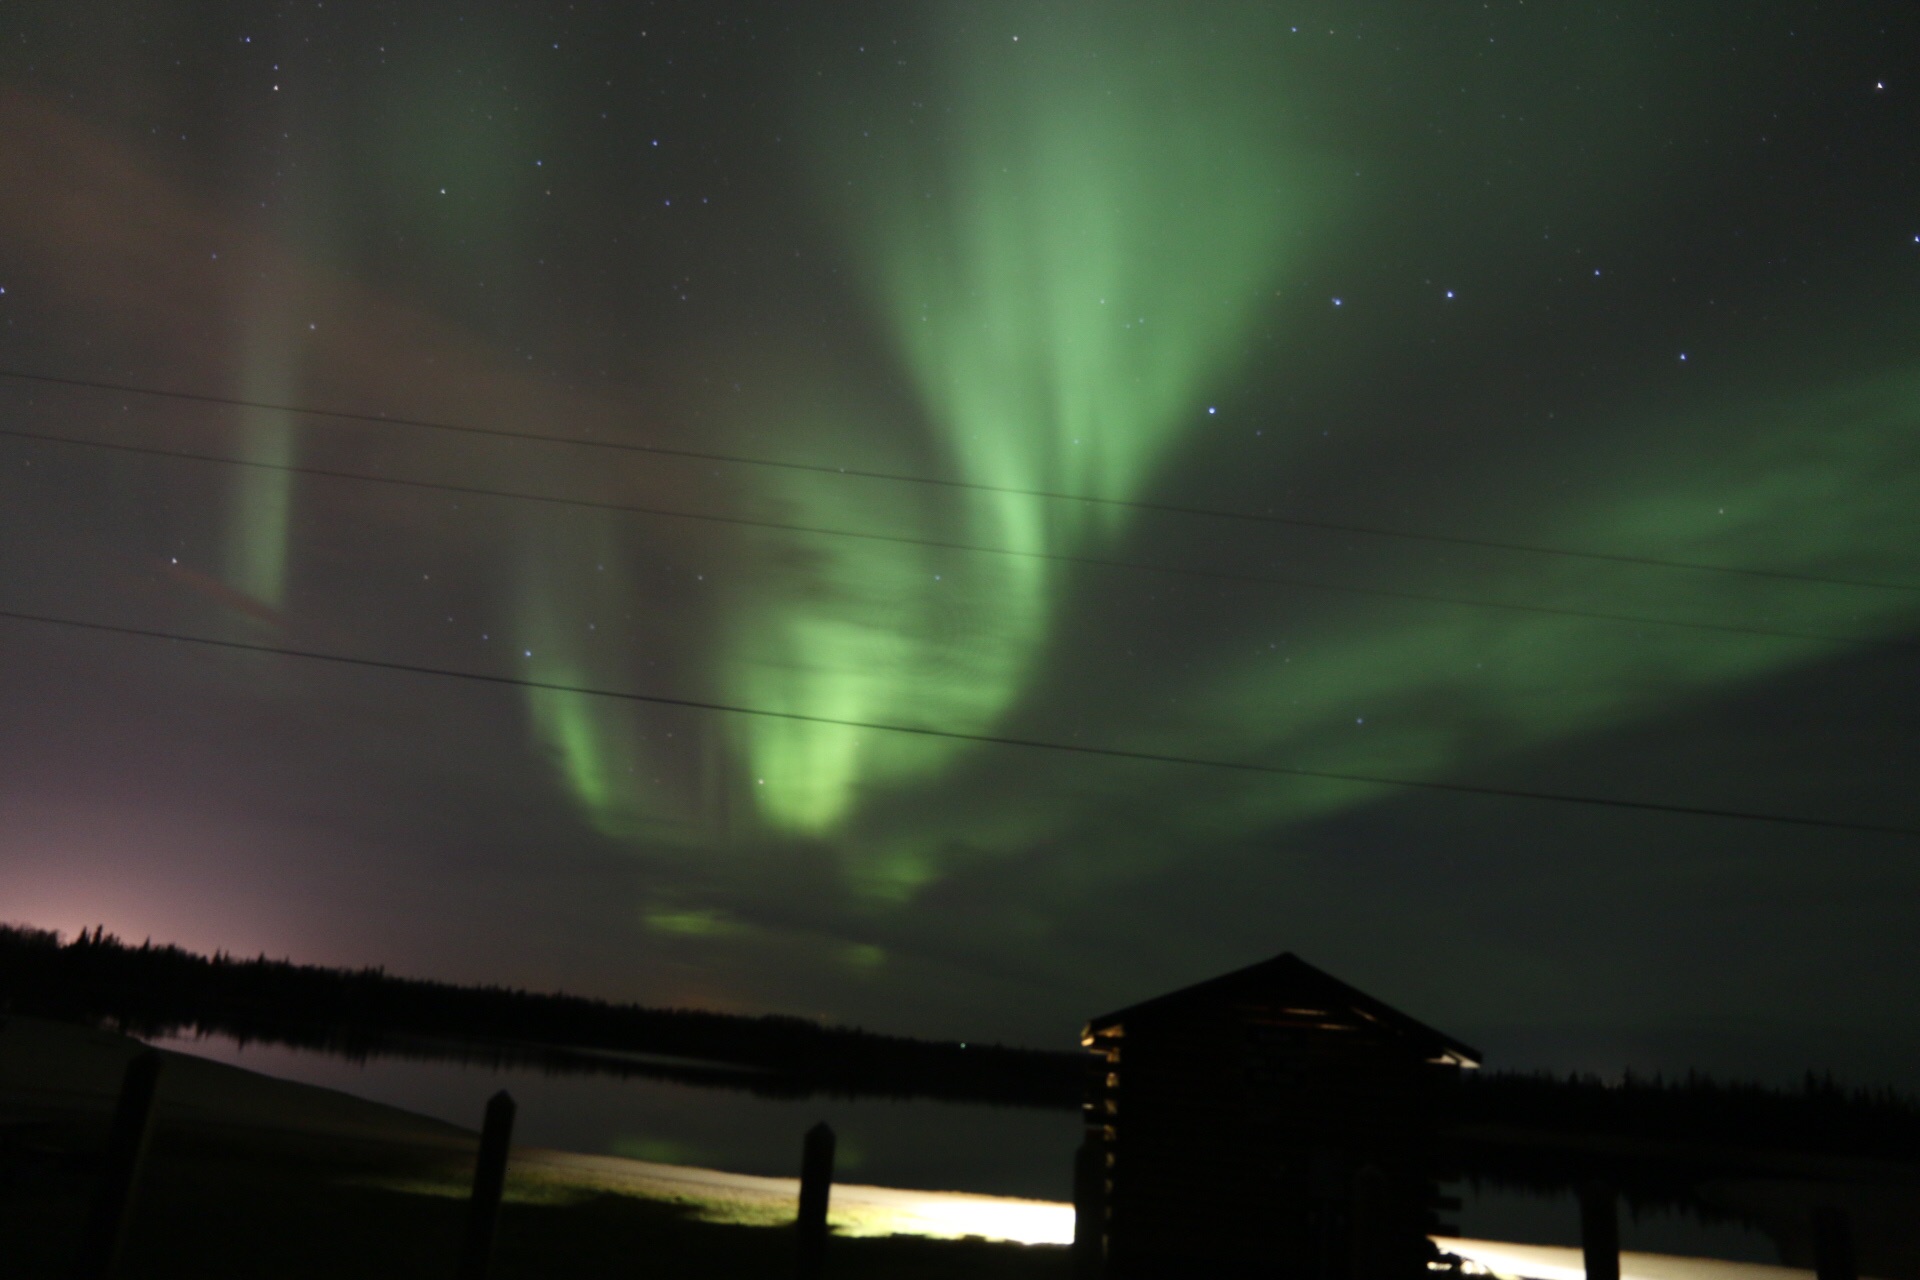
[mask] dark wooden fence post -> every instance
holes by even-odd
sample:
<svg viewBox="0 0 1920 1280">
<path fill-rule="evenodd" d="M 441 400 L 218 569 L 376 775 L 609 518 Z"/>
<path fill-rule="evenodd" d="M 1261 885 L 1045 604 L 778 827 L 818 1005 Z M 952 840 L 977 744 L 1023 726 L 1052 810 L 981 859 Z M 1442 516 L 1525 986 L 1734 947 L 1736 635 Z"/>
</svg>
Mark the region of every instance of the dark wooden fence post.
<svg viewBox="0 0 1920 1280">
<path fill-rule="evenodd" d="M 84 1224 L 76 1276 L 81 1280 L 104 1280 L 115 1272 L 122 1249 L 135 1191 L 152 1130 L 153 1108 L 162 1061 L 159 1051 L 149 1048 L 137 1054 L 126 1067 L 103 1155 L 99 1178 Z"/>
<path fill-rule="evenodd" d="M 484 1280 L 490 1263 L 494 1233 L 502 1192 L 516 1106 L 509 1093 L 503 1089 L 488 1101 L 476 1165 L 466 1233 L 456 1274 L 459 1280 Z"/>
<path fill-rule="evenodd" d="M 821 1121 L 805 1134 L 797 1223 L 798 1280 L 819 1280 L 823 1273 L 828 1207 L 833 1174 L 835 1138 L 830 1126 Z"/>
<path fill-rule="evenodd" d="M 1604 1182 L 1590 1181 L 1580 1188 L 1581 1237 L 1586 1280 L 1620 1280 L 1620 1247 L 1617 1196 L 1613 1188 Z"/>
<path fill-rule="evenodd" d="M 1073 1179 L 1075 1219 L 1072 1249 L 1074 1280 L 1102 1280 L 1104 1273 L 1106 1163 L 1104 1143 L 1096 1133 L 1089 1132 L 1076 1152 Z"/>
<path fill-rule="evenodd" d="M 1844 1209 L 1829 1205 L 1815 1210 L 1813 1223 L 1817 1280 L 1857 1280 L 1857 1269 L 1849 1217 Z"/>
</svg>

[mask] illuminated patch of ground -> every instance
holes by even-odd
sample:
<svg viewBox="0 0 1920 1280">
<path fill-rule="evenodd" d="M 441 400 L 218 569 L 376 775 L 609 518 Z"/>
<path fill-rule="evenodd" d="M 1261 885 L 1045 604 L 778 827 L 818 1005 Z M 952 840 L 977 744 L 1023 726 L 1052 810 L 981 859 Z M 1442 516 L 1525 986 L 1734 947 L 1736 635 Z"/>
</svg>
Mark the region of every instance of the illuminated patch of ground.
<svg viewBox="0 0 1920 1280">
<path fill-rule="evenodd" d="M 1436 1242 L 1444 1251 L 1456 1254 L 1486 1274 L 1501 1277 L 1523 1277 L 1527 1280 L 1585 1280 L 1586 1273 L 1580 1248 L 1436 1237 Z M 1745 1262 L 1623 1251 L 1620 1258 L 1620 1280 L 1812 1280 L 1814 1272 L 1795 1268 Z"/>
<path fill-rule="evenodd" d="M 679 1206 L 700 1221 L 738 1225 L 777 1226 L 793 1222 L 798 1192 L 798 1179 L 757 1176 L 603 1156 L 532 1149 L 513 1152 L 505 1198 L 512 1203 L 567 1204 L 606 1194 L 632 1196 Z M 845 1184 L 832 1188 L 829 1221 L 837 1234 L 850 1237 L 905 1235 L 947 1239 L 967 1238 L 1035 1245 L 1063 1245 L 1072 1242 L 1073 1210 L 1070 1204 L 953 1192 L 926 1191 Z M 459 1198 L 469 1194 L 466 1182 L 451 1174 L 372 1178 L 364 1184 L 410 1193 Z"/>
</svg>

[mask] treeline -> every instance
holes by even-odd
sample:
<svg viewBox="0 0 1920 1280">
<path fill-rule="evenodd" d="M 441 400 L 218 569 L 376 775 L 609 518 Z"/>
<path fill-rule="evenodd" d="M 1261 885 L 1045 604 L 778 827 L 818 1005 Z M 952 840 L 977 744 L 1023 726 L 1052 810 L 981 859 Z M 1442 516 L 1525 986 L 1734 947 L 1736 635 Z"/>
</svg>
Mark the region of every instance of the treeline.
<svg viewBox="0 0 1920 1280">
<path fill-rule="evenodd" d="M 782 1016 L 747 1016 L 612 1003 L 577 996 L 399 978 L 378 969 L 334 969 L 260 957 L 200 956 L 175 946 L 129 945 L 97 928 L 65 943 L 52 931 L 0 924 L 0 1010 L 116 1025 L 137 1035 L 219 1034 L 346 1055 L 416 1057 L 672 1080 L 787 1097 L 814 1093 L 925 1098 L 1056 1109 L 1079 1107 L 1091 1060 L 1083 1054 L 909 1039 Z M 1920 1102 L 1889 1089 L 1866 1090 L 1810 1076 L 1797 1089 L 1728 1082 L 1694 1074 L 1674 1079 L 1627 1076 L 1622 1080 L 1474 1071 L 1444 1091 L 1443 1124 L 1455 1133 L 1522 1135 L 1535 1157 L 1506 1141 L 1471 1141 L 1467 1164 L 1558 1181 L 1561 1165 L 1590 1167 L 1594 1137 L 1648 1150 L 1679 1148 L 1834 1155 L 1920 1163 Z"/>
<path fill-rule="evenodd" d="M 1591 1076 L 1476 1072 L 1463 1075 L 1450 1110 L 1458 1122 L 1561 1134 L 1637 1140 L 1648 1145 L 1819 1154 L 1920 1163 L 1920 1100 L 1891 1088 L 1852 1088 L 1809 1072 L 1797 1088 L 1783 1088 L 1719 1080 L 1692 1071 L 1677 1078 L 1626 1076 L 1616 1084 Z"/>
<path fill-rule="evenodd" d="M 1082 1055 L 890 1036 L 784 1016 L 747 1016 L 621 1004 L 583 997 L 394 977 L 379 969 L 344 970 L 271 959 L 197 955 L 173 945 L 130 945 L 98 928 L 65 943 L 52 931 L 0 924 L 0 1004 L 22 1014 L 110 1023 L 136 1035 L 217 1034 L 362 1056 L 473 1056 L 475 1047 L 554 1069 L 651 1076 L 707 1075 L 708 1080 L 780 1095 L 815 1092 L 906 1097 L 1058 1108 L 1078 1106 L 1086 1065 Z M 653 1055 L 750 1068 L 759 1076 L 723 1076 L 613 1055 Z M 464 1042 L 434 1053 L 432 1040 Z"/>
</svg>

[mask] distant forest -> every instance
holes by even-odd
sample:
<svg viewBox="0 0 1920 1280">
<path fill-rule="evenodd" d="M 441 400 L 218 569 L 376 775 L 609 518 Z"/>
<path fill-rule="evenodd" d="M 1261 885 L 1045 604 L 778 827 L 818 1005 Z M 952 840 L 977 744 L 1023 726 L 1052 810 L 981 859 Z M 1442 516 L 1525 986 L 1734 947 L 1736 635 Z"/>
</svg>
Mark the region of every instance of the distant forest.
<svg viewBox="0 0 1920 1280">
<path fill-rule="evenodd" d="M 1797 1089 L 1717 1080 L 1693 1071 L 1677 1078 L 1626 1076 L 1615 1084 L 1590 1076 L 1478 1072 L 1463 1077 L 1456 1113 L 1458 1120 L 1535 1131 L 1547 1130 L 1668 1144 L 1758 1148 L 1773 1151 L 1875 1158 L 1920 1164 L 1920 1100 L 1891 1088 L 1846 1087 L 1829 1076 L 1808 1072 Z"/>
<path fill-rule="evenodd" d="M 142 1038 L 181 1034 L 225 1034 L 243 1042 L 277 1043 L 354 1056 L 436 1057 L 536 1064 L 551 1070 L 675 1078 L 784 1095 L 815 1093 L 916 1097 L 1046 1108 L 1078 1107 L 1086 1065 L 1082 1055 L 889 1036 L 784 1016 L 748 1016 L 617 1004 L 583 997 L 394 977 L 379 969 L 335 969 L 271 959 L 197 955 L 175 946 L 129 945 L 97 928 L 65 943 L 54 932 L 0 924 L 0 1007 L 22 1014 L 109 1024 Z M 692 1060 L 684 1064 L 633 1061 L 622 1054 Z M 716 1072 L 698 1064 L 725 1064 L 748 1071 Z"/>
<path fill-rule="evenodd" d="M 589 998 L 399 978 L 378 969 L 333 969 L 281 960 L 198 955 L 174 946 L 129 945 L 97 928 L 67 942 L 51 931 L 0 924 L 0 1010 L 114 1026 L 139 1036 L 215 1034 L 358 1056 L 424 1057 L 666 1079 L 788 1096 L 817 1093 L 924 1098 L 1051 1109 L 1078 1108 L 1092 1064 L 1088 1055 L 892 1036 L 783 1016 L 751 1016 L 617 1004 Z M 1474 1071 L 1443 1090 L 1443 1130 L 1479 1151 L 1505 1150 L 1485 1164 L 1531 1181 L 1523 1149 L 1538 1149 L 1537 1174 L 1552 1181 L 1562 1153 L 1578 1152 L 1589 1169 L 1597 1143 L 1643 1151 L 1690 1148 L 1709 1166 L 1736 1152 L 1867 1158 L 1920 1165 L 1920 1102 L 1896 1090 L 1851 1088 L 1811 1074 L 1795 1089 L 1722 1081 L 1694 1074 L 1674 1079 L 1568 1077 Z"/>
</svg>

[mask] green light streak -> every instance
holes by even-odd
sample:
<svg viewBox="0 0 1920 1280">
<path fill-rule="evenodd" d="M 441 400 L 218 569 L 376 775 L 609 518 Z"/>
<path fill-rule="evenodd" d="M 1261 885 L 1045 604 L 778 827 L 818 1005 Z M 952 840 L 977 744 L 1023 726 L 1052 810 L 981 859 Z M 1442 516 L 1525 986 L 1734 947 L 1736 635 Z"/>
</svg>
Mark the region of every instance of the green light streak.
<svg viewBox="0 0 1920 1280">
<path fill-rule="evenodd" d="M 1195 652 L 1194 669 L 1208 674 L 1145 706 L 1122 705 L 1098 738 L 1113 745 L 1412 779 L 1494 783 L 1525 776 L 1529 754 L 1577 747 L 1589 736 L 1691 714 L 1726 694 L 1861 651 L 1851 644 L 1695 632 L 1571 618 L 1322 596 L 1289 601 L 1263 619 L 1249 613 L 1213 653 Z M 1657 424 L 1632 471 L 1603 475 L 1522 530 L 1523 540 L 1819 574 L 1910 581 L 1905 550 L 1920 541 L 1920 374 L 1877 376 L 1776 402 L 1744 403 Z M 1118 787 L 1155 815 L 1151 831 L 1103 830 L 1099 842 L 1107 875 L 1164 864 L 1173 847 L 1242 839 L 1409 794 L 1393 788 L 1304 779 L 1249 783 L 1232 775 L 1030 762 L 990 815 L 940 809 L 945 871 L 959 865 L 953 850 L 991 851 L 1068 839 L 1083 843 L 1102 823 L 1097 796 Z M 1608 608 L 1679 619 L 1753 623 L 1871 640 L 1909 637 L 1920 615 L 1914 594 L 1538 557 L 1446 553 L 1446 564 L 1422 563 L 1395 545 L 1361 569 L 1370 582 L 1573 608 Z M 1704 799 L 1699 778 L 1683 778 L 1649 799 Z M 911 821 L 875 840 L 919 849 L 926 834 Z M 1611 428 L 1595 436 L 1613 442 L 1633 433 Z M 1715 777 L 1715 761 L 1701 761 L 1701 778 Z"/>
<path fill-rule="evenodd" d="M 285 468 L 297 462 L 295 429 L 288 416 L 270 409 L 240 409 L 239 456 L 260 466 L 234 468 L 224 561 L 228 585 L 277 610 L 285 601 L 294 477 Z M 285 306 L 269 302 L 256 307 L 247 334 L 238 398 L 257 402 L 284 403 L 294 400 L 292 355 L 282 335 L 285 324 Z"/>
<path fill-rule="evenodd" d="M 226 558 L 228 583 L 260 602 L 278 608 L 285 601 L 289 530 L 292 510 L 292 473 L 267 469 L 295 463 L 294 431 L 284 415 L 270 411 L 246 410 L 240 439 L 241 457 L 262 467 L 236 470 Z"/>
<path fill-rule="evenodd" d="M 661 908 L 643 912 L 642 920 L 649 930 L 658 933 L 696 938 L 720 938 L 740 935 L 749 931 L 718 911 L 707 909 L 688 909 L 680 910 Z"/>
<path fill-rule="evenodd" d="M 1271 289 L 1286 240 L 1316 218 L 1313 180 L 1268 126 L 1273 100 L 1238 91 L 1257 59 L 1225 35 L 1207 52 L 1183 45 L 1175 15 L 1162 24 L 1144 10 L 1100 11 L 1098 23 L 1016 7 L 960 12 L 936 45 L 952 57 L 943 93 L 952 110 L 873 135 L 844 115 L 821 127 L 848 243 L 859 252 L 877 310 L 946 463 L 940 470 L 974 483 L 1118 499 L 1138 495 L 1183 434 L 1205 423 L 1208 389 L 1237 363 L 1244 330 Z M 906 546 L 840 543 L 820 548 L 810 570 L 740 600 L 727 645 L 730 695 L 750 705 L 804 715 L 932 725 L 964 733 L 987 730 L 1017 702 L 1047 644 L 1061 583 L 1044 561 L 974 558 L 962 584 L 936 553 Z M 874 789 L 935 775 L 962 749 L 952 742 L 888 740 L 830 726 L 762 721 L 739 726 L 761 816 L 779 831 L 819 836 L 846 824 Z M 892 529 L 934 530 L 1023 552 L 1069 552 L 1116 536 L 1124 514 L 1005 493 L 886 496 Z M 805 520 L 825 519 L 846 497 L 802 476 L 774 479 L 776 501 Z M 868 887 L 903 895 L 932 872 L 922 859 L 865 868 Z"/>
<path fill-rule="evenodd" d="M 605 836 L 623 841 L 677 834 L 687 807 L 669 804 L 656 780 L 659 761 L 647 750 L 640 721 L 630 710 L 596 698 L 530 687 L 525 693 L 531 729 L 558 776 L 593 829 Z M 529 531 L 521 537 L 524 555 L 516 571 L 516 634 L 521 650 L 506 657 L 534 680 L 556 684 L 591 684 L 605 660 L 596 661 L 588 624 L 603 593 L 624 593 L 632 589 L 615 550 L 606 544 L 584 556 L 566 531 L 543 537 Z"/>
<path fill-rule="evenodd" d="M 404 226 L 425 260 L 462 288 L 484 289 L 484 311 L 503 329 L 530 300 L 525 257 L 517 247 L 546 184 L 532 179 L 552 137 L 545 106 L 560 90 L 512 15 L 495 14 L 451 30 L 422 31 L 422 62 L 410 75 L 383 80 L 378 87 L 380 128 L 364 156 L 369 172 L 377 175 L 385 214 Z M 513 624 L 497 637 L 516 671 L 550 684 L 604 684 L 612 667 L 636 656 L 595 645 L 583 601 L 599 602 L 634 591 L 611 530 L 529 524 L 514 531 L 509 604 Z M 531 688 L 524 695 L 531 736 L 592 830 L 617 841 L 685 841 L 692 804 L 670 802 L 671 787 L 661 782 L 663 756 L 648 749 L 643 723 L 629 711 L 578 695 Z"/>
<path fill-rule="evenodd" d="M 1684 632 L 1550 617 L 1493 618 L 1473 610 L 1448 610 L 1383 627 L 1357 617 L 1315 644 L 1332 677 L 1322 682 L 1243 674 L 1228 680 L 1208 714 L 1231 718 L 1233 706 L 1273 713 L 1278 694 L 1318 705 L 1310 715 L 1290 714 L 1294 749 L 1308 749 L 1318 761 L 1366 761 L 1377 769 L 1420 777 L 1444 776 L 1485 759 L 1672 712 L 1690 701 L 1857 649 L 1834 643 Z M 1662 423 L 1654 438 L 1688 442 L 1686 456 L 1651 446 L 1640 474 L 1611 477 L 1542 526 L 1542 542 L 1655 552 L 1691 560 L 1898 580 L 1903 574 L 1890 561 L 1920 530 L 1920 495 L 1913 480 L 1920 457 L 1912 425 L 1920 398 L 1920 378 L 1899 374 L 1804 395 L 1783 405 L 1737 405 L 1694 420 Z M 1912 594 L 1638 568 L 1603 569 L 1573 561 L 1541 559 L 1482 573 L 1487 588 L 1531 603 L 1577 607 L 1595 600 L 1655 616 L 1778 623 L 1796 630 L 1872 639 L 1902 635 L 1920 611 Z M 1369 717 L 1368 729 L 1406 722 L 1364 747 L 1344 732 L 1356 714 Z M 1242 710 L 1243 731 L 1256 727 Z"/>
<path fill-rule="evenodd" d="M 741 704 L 782 713 L 948 728 L 989 724 L 1019 682 L 1021 666 L 1039 639 L 1042 622 L 1033 587 L 1034 566 L 922 547 L 822 537 L 805 541 L 803 555 L 769 544 L 754 557 L 784 562 L 781 572 L 748 580 L 732 604 L 742 622 L 727 631 L 725 669 Z M 738 719 L 728 724 L 747 765 L 752 797 L 761 816 L 780 830 L 810 834 L 827 832 L 869 791 L 935 775 L 956 749 L 952 742 L 778 719 Z M 824 485 L 803 481 L 785 485 L 786 506 L 808 520 L 828 518 L 845 500 Z M 883 868 L 869 868 L 870 887 L 891 895 L 910 893 L 931 869 L 896 859 Z M 939 533 L 914 494 L 884 505 L 890 525 Z"/>
<path fill-rule="evenodd" d="M 1049 14 L 1012 47 L 1006 10 L 985 9 L 929 45 L 951 60 L 919 112 L 820 108 L 823 184 L 917 415 L 883 414 L 849 392 L 786 385 L 787 402 L 827 408 L 769 410 L 787 456 L 1122 501 L 1151 496 L 1160 471 L 1244 367 L 1250 327 L 1332 203 L 1318 162 L 1245 108 L 1284 117 L 1272 83 L 1254 95 L 1241 82 L 1288 64 L 1229 31 L 1203 53 L 1134 9 L 1103 13 L 1101 32 L 1066 32 L 1070 17 Z M 712 659 L 716 698 L 777 713 L 990 733 L 1035 708 L 1032 736 L 1416 779 L 1496 780 L 1527 768 L 1527 755 L 1659 718 L 1843 652 L 1842 646 L 1310 593 L 1251 594 L 1203 633 L 1177 612 L 1133 617 L 1105 603 L 1113 629 L 1179 638 L 1180 667 L 1071 652 L 1092 632 L 1068 628 L 1067 603 L 1083 585 L 1054 564 L 913 545 L 742 533 L 719 576 Z M 1165 861 L 1186 836 L 1239 840 L 1381 800 L 1382 788 L 1141 769 L 774 718 L 718 717 L 757 830 L 743 829 L 738 845 L 832 853 L 850 885 L 877 910 L 901 903 L 968 862 L 1101 834 L 1105 870 Z M 1642 425 L 1589 424 L 1606 457 L 1578 458 L 1582 433 L 1557 425 L 1563 487 L 1529 513 L 1530 492 L 1463 499 L 1440 474 L 1414 484 L 1412 525 L 1445 529 L 1450 503 L 1497 516 L 1505 540 L 1897 578 L 1893 551 L 1918 537 L 1912 424 L 1920 382 L 1904 374 Z M 1451 549 L 1442 556 L 1383 541 L 1354 552 L 1328 580 L 1540 605 L 1867 636 L 1892 634 L 1915 617 L 1907 597 Z M 754 482 L 753 510 L 793 523 L 846 525 L 1042 554 L 1103 553 L 1129 535 L 1126 511 L 993 493 L 845 482 L 807 473 L 766 472 Z M 613 711 L 536 698 L 536 723 L 600 830 L 636 838 L 669 806 L 634 798 L 645 748 Z M 691 938 L 749 926 L 754 909 L 675 902 L 648 927 Z M 1259 465 L 1304 487 L 1365 459 L 1274 452 Z M 1074 665 L 1124 672 L 1064 714 L 1061 674 Z M 1353 377 L 1325 347 L 1300 346 L 1302 380 Z M 1271 413 L 1288 374 L 1259 369 L 1262 404 Z M 1506 466 L 1496 444 L 1459 465 L 1482 473 Z M 1105 832 L 1150 807 L 1153 823 Z M 1395 422 L 1361 447 L 1390 448 Z M 1369 334 L 1376 359 L 1396 335 Z M 557 595 L 527 615 L 557 614 Z"/>
</svg>

